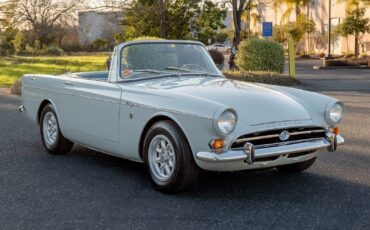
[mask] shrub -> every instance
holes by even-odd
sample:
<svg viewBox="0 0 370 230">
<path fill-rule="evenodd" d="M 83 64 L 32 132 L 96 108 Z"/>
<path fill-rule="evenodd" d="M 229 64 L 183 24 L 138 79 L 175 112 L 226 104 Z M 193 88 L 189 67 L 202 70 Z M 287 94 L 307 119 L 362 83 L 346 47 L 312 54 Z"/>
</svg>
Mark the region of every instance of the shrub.
<svg viewBox="0 0 370 230">
<path fill-rule="evenodd" d="M 13 42 L 16 54 L 23 54 L 27 51 L 25 50 L 26 48 L 26 42 L 24 34 L 20 31 L 18 31 Z"/>
<path fill-rule="evenodd" d="M 112 59 L 110 55 L 106 60 L 105 62 L 106 68 L 109 72 L 111 65 L 111 63 Z"/>
<path fill-rule="evenodd" d="M 141 37 L 137 37 L 133 39 L 131 39 L 131 41 L 146 40 L 163 40 L 163 39 L 158 37 L 152 36 L 139 36 Z"/>
<path fill-rule="evenodd" d="M 290 77 L 289 76 L 285 74 L 281 74 L 274 72 L 264 72 L 260 71 L 256 72 L 249 72 L 231 71 L 227 71 L 225 72 L 224 73 L 224 77 L 225 76 L 229 79 L 241 81 L 257 83 L 270 84 L 276 85 L 291 86 L 299 85 L 300 83 L 298 79 Z"/>
<path fill-rule="evenodd" d="M 0 44 L 0 55 L 3 56 L 10 56 L 14 54 L 15 50 L 14 46 L 13 44 L 9 42 L 10 43 L 6 43 Z"/>
<path fill-rule="evenodd" d="M 237 55 L 236 62 L 237 66 L 242 70 L 247 71 L 270 71 L 282 73 L 284 70 L 285 60 L 283 47 L 278 43 L 274 41 L 265 39 L 258 39 L 254 39 L 246 40 L 240 43 Z"/>
<path fill-rule="evenodd" d="M 214 50 L 209 50 L 209 52 L 214 62 L 218 65 L 224 65 L 224 60 L 225 60 L 223 55 L 222 53 L 218 51 L 213 49 Z"/>
<path fill-rule="evenodd" d="M 46 54 L 52 56 L 61 56 L 65 54 L 64 50 L 59 47 L 55 46 L 50 46 L 52 47 L 48 47 L 46 50 Z"/>
<path fill-rule="evenodd" d="M 27 54 L 32 55 L 36 55 L 37 52 L 36 49 L 31 46 L 27 44 L 26 43 L 25 52 Z"/>
<path fill-rule="evenodd" d="M 101 39 L 97 39 L 95 40 L 94 40 L 92 44 L 95 51 L 99 51 L 99 52 L 108 50 L 109 48 L 109 42 L 107 40 Z"/>
<path fill-rule="evenodd" d="M 11 88 L 11 93 L 15 95 L 21 95 L 22 82 L 22 78 L 18 79 L 14 82 L 14 83 Z"/>
<path fill-rule="evenodd" d="M 351 64 L 344 60 L 328 59 L 329 60 L 325 60 L 325 64 L 323 65 L 328 66 L 347 66 L 351 65 Z"/>
</svg>

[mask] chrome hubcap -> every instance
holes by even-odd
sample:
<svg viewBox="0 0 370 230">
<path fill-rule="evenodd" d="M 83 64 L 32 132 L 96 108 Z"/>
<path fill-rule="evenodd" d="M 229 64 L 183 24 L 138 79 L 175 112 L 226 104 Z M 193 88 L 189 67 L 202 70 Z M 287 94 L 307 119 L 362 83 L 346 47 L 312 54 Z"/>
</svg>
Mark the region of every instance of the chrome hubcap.
<svg viewBox="0 0 370 230">
<path fill-rule="evenodd" d="M 173 145 L 167 137 L 163 135 L 156 135 L 152 140 L 149 145 L 148 158 L 149 165 L 152 173 L 158 180 L 165 181 L 169 179 L 173 174 L 176 162 L 174 150 Z"/>
<path fill-rule="evenodd" d="M 55 115 L 51 112 L 47 112 L 44 117 L 43 122 L 43 133 L 44 139 L 47 145 L 51 146 L 51 145 L 55 144 L 57 138 L 58 130 L 58 126 L 57 121 Z"/>
</svg>

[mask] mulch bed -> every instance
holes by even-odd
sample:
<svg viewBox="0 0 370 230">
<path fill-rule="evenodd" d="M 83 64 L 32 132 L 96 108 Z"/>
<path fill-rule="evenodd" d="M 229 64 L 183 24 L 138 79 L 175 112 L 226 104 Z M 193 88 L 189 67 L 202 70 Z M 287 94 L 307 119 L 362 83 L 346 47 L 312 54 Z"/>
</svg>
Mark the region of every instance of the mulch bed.
<svg viewBox="0 0 370 230">
<path fill-rule="evenodd" d="M 296 86 L 301 84 L 299 80 L 295 78 L 292 78 L 285 74 L 274 73 L 268 72 L 249 72 L 231 71 L 227 71 L 229 72 L 224 72 L 225 77 L 229 79 L 238 80 L 248 82 L 258 83 L 269 84 L 285 86 Z"/>
</svg>

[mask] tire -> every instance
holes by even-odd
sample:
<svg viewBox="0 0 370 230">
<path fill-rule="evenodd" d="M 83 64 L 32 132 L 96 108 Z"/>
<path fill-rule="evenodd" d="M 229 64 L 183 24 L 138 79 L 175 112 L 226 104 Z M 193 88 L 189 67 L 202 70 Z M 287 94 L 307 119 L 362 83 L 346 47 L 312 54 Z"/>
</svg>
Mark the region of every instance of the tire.
<svg viewBox="0 0 370 230">
<path fill-rule="evenodd" d="M 66 139 L 62 134 L 60 130 L 57 116 L 55 110 L 51 104 L 47 104 L 43 109 L 40 118 L 40 132 L 42 141 L 44 146 L 49 153 L 58 155 L 68 153 L 71 149 L 73 147 L 73 143 Z"/>
<path fill-rule="evenodd" d="M 303 171 L 307 169 L 313 165 L 316 159 L 316 156 L 315 158 L 305 161 L 302 162 L 285 165 L 278 166 L 276 167 L 279 171 L 289 173 L 295 173 Z"/>
<path fill-rule="evenodd" d="M 196 181 L 199 173 L 199 169 L 195 163 L 192 152 L 184 134 L 178 126 L 173 121 L 159 121 L 152 126 L 148 131 L 144 140 L 143 157 L 148 169 L 153 186 L 158 190 L 165 193 L 177 193 L 183 190 Z"/>
</svg>

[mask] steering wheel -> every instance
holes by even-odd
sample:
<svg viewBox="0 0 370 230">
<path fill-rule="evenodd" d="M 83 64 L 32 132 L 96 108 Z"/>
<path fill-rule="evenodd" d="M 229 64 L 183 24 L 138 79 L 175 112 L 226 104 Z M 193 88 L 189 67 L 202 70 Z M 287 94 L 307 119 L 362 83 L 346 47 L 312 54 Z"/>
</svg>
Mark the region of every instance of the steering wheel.
<svg viewBox="0 0 370 230">
<path fill-rule="evenodd" d="M 192 70 L 197 70 L 204 71 L 206 70 L 202 67 L 196 64 L 184 64 L 184 65 L 180 67 L 180 68 Z"/>
</svg>

